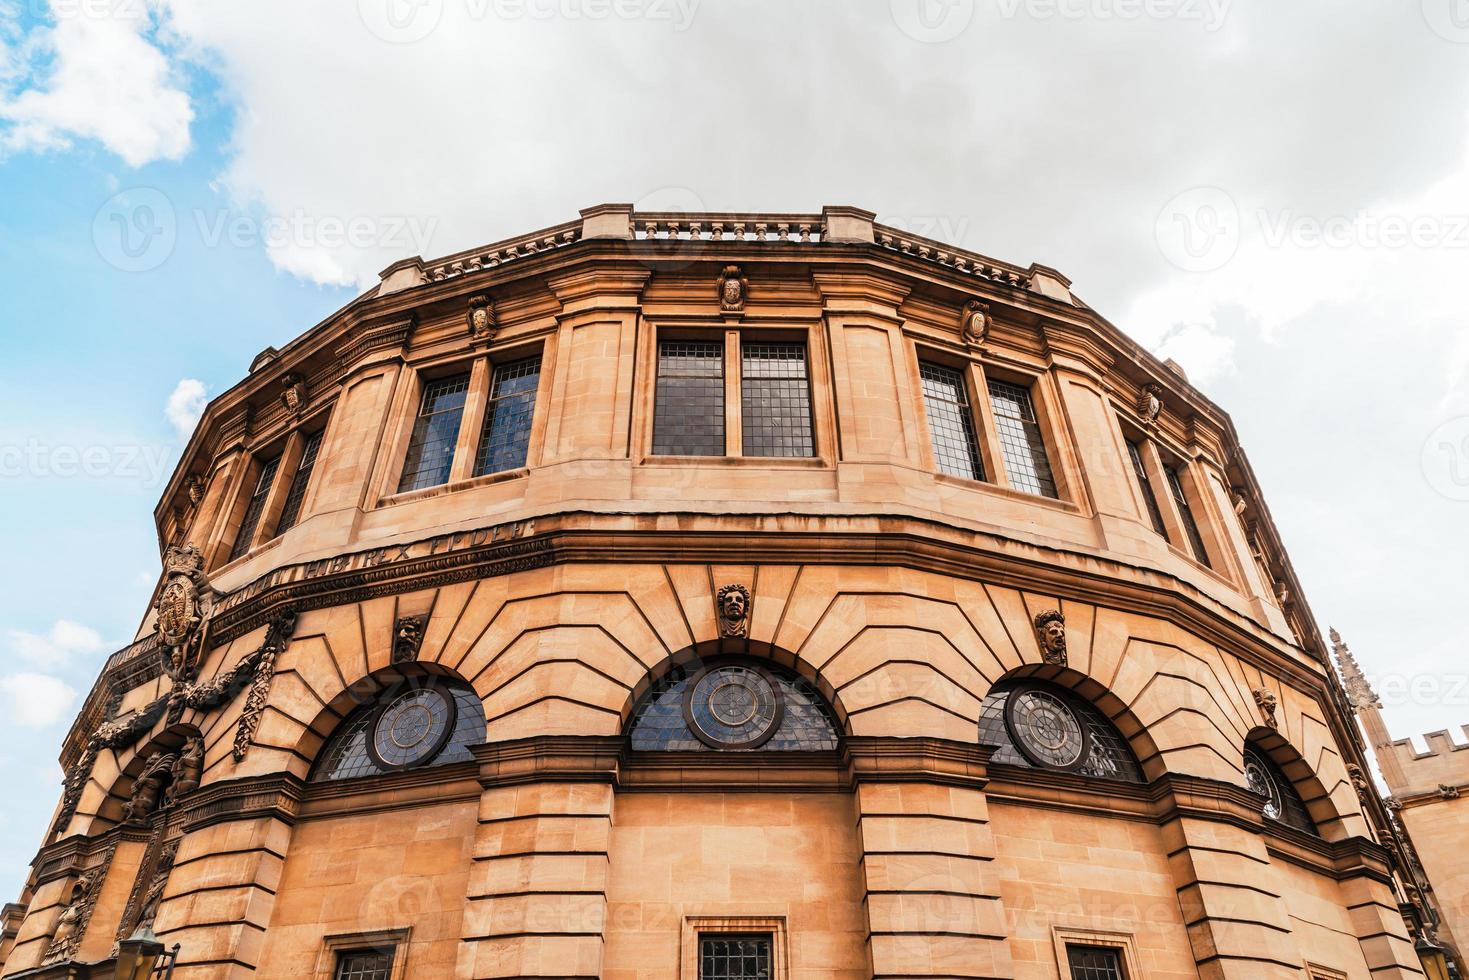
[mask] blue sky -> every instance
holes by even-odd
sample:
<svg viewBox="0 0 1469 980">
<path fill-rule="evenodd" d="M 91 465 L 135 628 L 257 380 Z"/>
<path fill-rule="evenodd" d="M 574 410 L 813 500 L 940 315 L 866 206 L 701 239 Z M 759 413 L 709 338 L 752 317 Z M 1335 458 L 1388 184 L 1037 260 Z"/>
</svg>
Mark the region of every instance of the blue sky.
<svg viewBox="0 0 1469 980">
<path fill-rule="evenodd" d="M 0 510 L 9 560 L 0 565 L 0 783 L 0 899 L 16 895 L 59 792 L 57 746 L 104 656 L 132 638 L 159 566 L 151 513 L 199 402 L 240 380 L 257 351 L 293 339 L 406 254 L 438 255 L 566 220 L 590 203 L 631 200 L 646 208 L 805 210 L 846 202 L 876 210 L 881 220 L 1024 264 L 1037 259 L 1070 275 L 1079 294 L 1157 354 L 1176 358 L 1234 418 L 1317 615 L 1342 629 L 1368 670 L 1414 690 L 1388 699 L 1389 720 L 1403 736 L 1469 720 L 1463 636 L 1451 617 L 1469 588 L 1469 340 L 1462 286 L 1469 245 L 1469 32 L 1448 16 L 1450 0 L 1283 4 L 1153 0 L 1148 17 L 1124 16 L 1115 0 L 920 0 L 769 2 L 491 0 L 0 0 Z"/>
</svg>

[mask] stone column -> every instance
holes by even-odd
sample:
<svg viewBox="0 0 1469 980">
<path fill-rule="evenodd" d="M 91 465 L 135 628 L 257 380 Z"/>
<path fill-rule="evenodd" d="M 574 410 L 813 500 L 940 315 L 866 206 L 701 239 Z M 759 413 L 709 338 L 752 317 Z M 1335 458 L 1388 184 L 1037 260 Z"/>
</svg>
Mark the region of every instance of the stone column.
<svg viewBox="0 0 1469 980">
<path fill-rule="evenodd" d="M 1415 952 L 1393 889 L 1387 849 L 1360 836 L 1337 843 L 1336 848 L 1343 855 L 1338 861 L 1340 892 L 1365 959 L 1374 980 L 1422 977 L 1422 966 Z"/>
<path fill-rule="evenodd" d="M 476 749 L 483 787 L 457 975 L 476 980 L 516 977 L 598 978 L 601 974 L 607 906 L 607 888 L 618 739 L 568 736 L 531 738 L 490 744 Z"/>
<path fill-rule="evenodd" d="M 875 980 L 892 977 L 1012 978 L 1014 974 L 1006 940 L 1007 930 L 993 863 L 995 848 L 983 790 L 988 752 L 978 746 L 927 738 L 884 740 L 853 737 L 846 744 L 855 789 L 857 818 L 869 929 L 869 954 Z"/>
</svg>

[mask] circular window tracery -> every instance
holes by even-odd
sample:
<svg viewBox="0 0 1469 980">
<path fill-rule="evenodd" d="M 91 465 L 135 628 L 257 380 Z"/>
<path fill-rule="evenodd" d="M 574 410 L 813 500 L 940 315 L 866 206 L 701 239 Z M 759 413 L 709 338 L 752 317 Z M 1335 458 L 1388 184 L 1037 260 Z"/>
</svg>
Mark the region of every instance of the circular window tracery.
<svg viewBox="0 0 1469 980">
<path fill-rule="evenodd" d="M 1090 747 L 1088 733 L 1070 706 L 1060 697 L 1042 688 L 1022 688 L 1013 692 L 1007 700 L 1005 712 L 1006 725 L 1017 746 L 1034 764 L 1052 769 L 1071 770 L 1077 768 L 1086 760 Z"/>
<path fill-rule="evenodd" d="M 437 754 L 453 730 L 456 716 L 455 702 L 439 688 L 425 688 L 406 692 L 385 702 L 377 711 L 371 723 L 368 750 L 374 762 L 384 769 L 405 769 L 425 761 Z"/>
<path fill-rule="evenodd" d="M 699 739 L 714 748 L 755 748 L 767 742 L 779 727 L 784 713 L 784 702 L 779 689 L 768 673 L 756 666 L 728 665 L 703 669 L 688 687 L 684 699 L 684 715 L 691 729 Z"/>
<path fill-rule="evenodd" d="M 476 693 L 461 681 L 434 677 L 405 678 L 377 693 L 372 701 L 357 708 L 337 727 L 320 754 L 311 778 L 315 781 L 332 781 L 392 773 L 413 768 L 471 761 L 473 757 L 469 747 L 485 741 L 484 709 Z"/>
<path fill-rule="evenodd" d="M 830 752 L 839 746 L 837 726 L 828 703 L 808 681 L 786 668 L 746 658 L 725 657 L 709 661 L 695 660 L 673 666 L 656 681 L 635 707 L 627 728 L 633 750 L 706 752 L 791 751 Z"/>
<path fill-rule="evenodd" d="M 1122 735 L 1097 707 L 1066 689 L 1050 683 L 1011 680 L 997 683 L 985 697 L 980 717 L 979 741 L 994 748 L 990 763 L 1074 773 L 1088 777 L 1137 783 L 1144 782 L 1143 771 Z"/>
</svg>

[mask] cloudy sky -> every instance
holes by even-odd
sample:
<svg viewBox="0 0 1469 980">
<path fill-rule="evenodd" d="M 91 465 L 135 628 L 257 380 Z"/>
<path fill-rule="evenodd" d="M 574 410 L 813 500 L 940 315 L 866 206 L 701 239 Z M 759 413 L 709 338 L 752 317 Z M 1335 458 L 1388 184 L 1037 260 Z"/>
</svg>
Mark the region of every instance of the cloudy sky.
<svg viewBox="0 0 1469 980">
<path fill-rule="evenodd" d="M 1464 0 L 1356 0 L 1286 4 L 1244 0 L 322 0 L 0 0 L 0 510 L 7 556 L 0 574 L 0 898 L 16 894 L 59 792 L 56 748 L 104 655 L 131 639 L 159 565 L 150 511 L 204 400 L 239 380 L 256 351 L 294 338 L 404 255 L 435 256 L 568 219 L 590 203 L 628 200 L 653 208 L 803 210 L 847 202 L 877 211 L 881 220 L 1023 264 L 1038 259 L 1070 275 L 1079 294 L 1156 353 L 1174 358 L 1233 415 L 1317 615 L 1340 629 L 1387 693 L 1389 721 L 1404 735 L 1469 721 L 1462 616 L 1469 580 L 1469 315 L 1462 294 L 1469 257 L 1469 7 Z"/>
</svg>

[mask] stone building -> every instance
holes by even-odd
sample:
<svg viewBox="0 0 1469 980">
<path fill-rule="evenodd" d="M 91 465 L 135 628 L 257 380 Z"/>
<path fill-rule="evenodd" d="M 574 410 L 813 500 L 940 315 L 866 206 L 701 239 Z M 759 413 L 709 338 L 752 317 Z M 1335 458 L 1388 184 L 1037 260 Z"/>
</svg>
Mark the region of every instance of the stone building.
<svg viewBox="0 0 1469 980">
<path fill-rule="evenodd" d="M 1464 951 L 1463 941 L 1469 937 L 1469 818 L 1469 802 L 1462 794 L 1469 789 L 1469 745 L 1455 743 L 1446 729 L 1423 735 L 1427 749 L 1420 753 L 1409 739 L 1392 739 L 1382 714 L 1382 703 L 1353 654 L 1335 629 L 1330 634 L 1351 709 L 1356 712 L 1390 795 L 1386 802 L 1390 817 L 1408 845 L 1406 875 L 1414 885 L 1435 898 L 1428 904 L 1442 919 L 1427 925 L 1448 947 Z M 1461 726 L 1462 737 L 1469 740 L 1469 726 Z"/>
<path fill-rule="evenodd" d="M 438 260 L 396 262 L 374 288 L 281 349 L 269 349 L 206 412 L 155 512 L 165 570 L 136 642 L 110 657 L 61 749 L 65 789 L 8 928 L 4 976 L 109 977 L 115 942 L 146 926 L 180 949 L 177 976 L 195 978 L 602 977 L 611 980 L 773 978 L 1377 978 L 1421 976 L 1414 944 L 1426 914 L 1380 800 L 1349 775 L 1365 758 L 1345 700 L 1229 417 L 1083 303 L 1055 269 L 1012 265 L 889 228 L 851 206 L 809 214 L 644 214 L 622 205 L 590 208 L 577 221 Z"/>
</svg>

